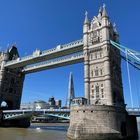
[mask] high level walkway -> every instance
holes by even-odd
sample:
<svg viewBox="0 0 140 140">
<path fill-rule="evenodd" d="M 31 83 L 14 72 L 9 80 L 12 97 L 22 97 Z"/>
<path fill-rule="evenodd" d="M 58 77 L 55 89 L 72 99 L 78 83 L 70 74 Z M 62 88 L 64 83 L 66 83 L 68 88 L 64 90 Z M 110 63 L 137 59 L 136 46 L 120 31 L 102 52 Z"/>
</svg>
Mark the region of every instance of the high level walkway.
<svg viewBox="0 0 140 140">
<path fill-rule="evenodd" d="M 18 58 L 15 60 L 10 61 L 6 62 L 4 66 L 8 68 L 15 68 L 22 67 L 32 64 L 40 62 L 49 60 L 64 56 L 79 52 L 83 50 L 83 40 L 81 39 L 82 40 L 77 40 L 73 42 L 66 44 L 62 45 L 58 45 L 58 46 L 52 49 L 47 50 L 40 52 L 42 51 L 38 50 L 34 51 L 32 55 L 27 56 L 19 58 Z"/>
<path fill-rule="evenodd" d="M 79 54 L 74 55 L 63 58 L 61 58 L 53 60 L 42 62 L 34 65 L 28 66 L 23 68 L 22 73 L 23 71 L 26 75 L 27 74 L 39 71 L 50 69 L 63 66 L 69 65 L 82 62 L 84 61 L 84 57 L 83 53 L 79 53 Z"/>
</svg>

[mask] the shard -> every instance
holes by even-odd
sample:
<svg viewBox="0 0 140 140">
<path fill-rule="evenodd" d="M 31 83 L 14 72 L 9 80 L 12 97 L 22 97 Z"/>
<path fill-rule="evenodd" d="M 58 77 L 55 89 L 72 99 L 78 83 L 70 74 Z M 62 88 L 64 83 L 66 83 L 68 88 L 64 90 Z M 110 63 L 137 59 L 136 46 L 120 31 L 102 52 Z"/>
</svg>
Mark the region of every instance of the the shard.
<svg viewBox="0 0 140 140">
<path fill-rule="evenodd" d="M 74 88 L 73 75 L 71 71 L 69 77 L 68 91 L 66 103 L 66 106 L 69 108 L 71 105 L 71 103 L 74 97 L 75 97 L 74 92 Z"/>
</svg>

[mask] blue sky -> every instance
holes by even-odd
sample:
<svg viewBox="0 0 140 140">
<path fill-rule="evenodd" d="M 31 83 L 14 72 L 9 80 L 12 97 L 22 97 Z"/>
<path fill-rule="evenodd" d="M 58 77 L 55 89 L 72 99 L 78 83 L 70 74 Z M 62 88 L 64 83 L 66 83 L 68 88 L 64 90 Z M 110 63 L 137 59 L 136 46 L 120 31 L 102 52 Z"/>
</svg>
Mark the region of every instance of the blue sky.
<svg viewBox="0 0 140 140">
<path fill-rule="evenodd" d="M 120 35 L 120 42 L 129 48 L 136 50 L 140 52 L 140 35 L 139 37 L 140 29 L 140 1 L 138 0 L 99 0 L 11 0 L 0 0 L 0 49 L 4 50 L 11 44 L 16 43 L 20 54 L 20 56 L 30 55 L 36 49 L 44 50 L 52 48 L 59 44 L 67 43 L 82 38 L 82 31 L 85 11 L 87 10 L 89 14 L 88 15 L 90 20 L 96 15 L 100 6 L 105 3 L 107 8 L 108 14 L 112 22 L 116 23 L 118 31 Z M 74 77 L 75 91 L 76 96 L 83 96 L 84 92 L 83 73 L 83 64 L 75 64 L 75 65 L 49 70 L 44 71 L 26 75 L 24 85 L 22 97 L 22 102 L 31 102 L 39 99 L 47 101 L 49 97 L 54 96 L 58 99 L 62 99 L 64 105 L 66 97 L 68 86 L 68 81 L 69 73 L 73 72 Z M 130 72 L 131 74 L 133 94 L 135 101 L 135 106 L 139 105 L 138 104 L 136 93 L 140 93 L 139 85 L 140 73 L 136 70 L 130 67 Z M 126 73 L 126 64 L 123 63 L 122 65 L 124 93 L 126 103 L 130 106 L 130 99 L 128 87 L 128 81 Z"/>
</svg>

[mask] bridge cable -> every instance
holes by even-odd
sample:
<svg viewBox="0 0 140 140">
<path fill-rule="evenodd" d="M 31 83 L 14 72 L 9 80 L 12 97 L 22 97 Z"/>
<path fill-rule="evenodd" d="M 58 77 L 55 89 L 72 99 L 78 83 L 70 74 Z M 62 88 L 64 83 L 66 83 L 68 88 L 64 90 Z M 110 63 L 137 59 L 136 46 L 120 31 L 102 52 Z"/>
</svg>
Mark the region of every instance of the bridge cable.
<svg viewBox="0 0 140 140">
<path fill-rule="evenodd" d="M 136 63 L 135 65 L 133 62 L 132 63 L 130 59 L 128 59 L 128 63 L 135 68 L 135 69 L 140 70 L 140 69 L 139 65 L 138 67 Z M 125 62 L 126 60 L 126 56 L 125 58 L 122 54 L 121 57 Z"/>
<path fill-rule="evenodd" d="M 125 50 L 127 49 L 127 51 L 128 56 L 132 59 L 132 57 L 135 61 L 140 62 L 140 57 L 137 56 L 140 56 L 140 53 L 138 52 L 123 46 L 122 45 L 115 42 L 111 40 L 110 39 L 110 43 L 115 47 L 125 54 L 126 52 Z M 138 65 L 140 65 L 139 63 Z M 134 63 L 135 65 L 135 62 Z"/>
<path fill-rule="evenodd" d="M 133 108 L 134 107 L 133 103 L 132 92 L 131 84 L 130 73 L 128 61 L 128 50 L 126 48 L 125 50 L 126 54 L 125 52 L 126 57 L 127 69 L 128 78 L 129 84 L 130 95 L 131 101 L 131 107 Z"/>
<path fill-rule="evenodd" d="M 131 103 L 132 107 L 134 106 L 133 102 L 132 91 L 131 83 L 130 72 L 128 63 L 129 64 L 131 65 L 138 70 L 140 70 L 140 62 L 139 64 L 140 60 L 140 53 L 136 51 L 133 50 L 121 45 L 122 44 L 119 44 L 111 40 L 110 39 L 110 43 L 115 47 L 125 54 L 125 56 L 121 55 L 121 58 L 125 60 L 127 64 L 127 71 L 128 75 L 129 87 L 130 91 Z M 140 93 L 136 92 L 136 95 L 138 99 L 138 104 L 140 108 L 140 101 L 139 94 Z M 136 88 L 138 88 L 137 85 Z M 138 92 L 138 89 L 137 90 Z"/>
</svg>

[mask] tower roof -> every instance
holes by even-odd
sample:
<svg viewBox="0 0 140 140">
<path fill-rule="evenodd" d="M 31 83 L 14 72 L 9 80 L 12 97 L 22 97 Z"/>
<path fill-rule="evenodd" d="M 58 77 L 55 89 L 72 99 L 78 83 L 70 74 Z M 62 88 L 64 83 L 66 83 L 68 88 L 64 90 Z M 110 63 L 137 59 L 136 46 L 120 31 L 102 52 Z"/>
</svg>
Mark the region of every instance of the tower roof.
<svg viewBox="0 0 140 140">
<path fill-rule="evenodd" d="M 102 17 L 108 17 L 108 15 L 106 10 L 106 6 L 107 5 L 103 4 L 103 8 Z"/>
<path fill-rule="evenodd" d="M 98 14 L 98 18 L 101 18 L 102 16 L 102 7 L 100 7 L 99 10 Z"/>
<path fill-rule="evenodd" d="M 102 13 L 102 7 L 99 8 L 99 13 Z"/>
<path fill-rule="evenodd" d="M 86 10 L 85 15 L 84 25 L 85 24 L 89 24 L 88 17 L 88 12 Z"/>
</svg>

